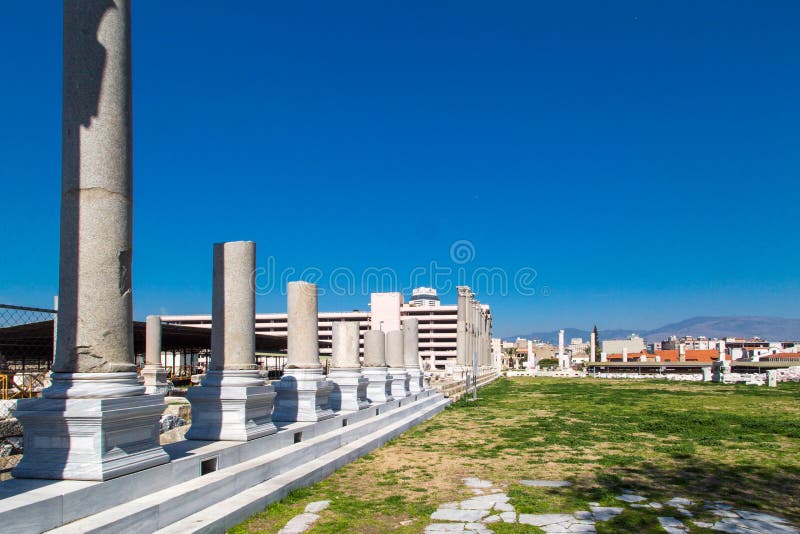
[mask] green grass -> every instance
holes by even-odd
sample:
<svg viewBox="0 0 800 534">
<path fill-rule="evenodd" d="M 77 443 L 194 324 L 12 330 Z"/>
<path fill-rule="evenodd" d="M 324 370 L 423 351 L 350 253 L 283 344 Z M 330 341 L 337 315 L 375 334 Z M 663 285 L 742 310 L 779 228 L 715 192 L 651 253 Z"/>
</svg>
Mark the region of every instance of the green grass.
<svg viewBox="0 0 800 534">
<path fill-rule="evenodd" d="M 470 497 L 460 478 L 473 475 L 504 485 L 517 511 L 524 513 L 564 513 L 588 509 L 589 502 L 621 506 L 614 497 L 626 489 L 661 502 L 677 496 L 698 500 L 722 500 L 746 509 L 778 513 L 798 525 L 800 518 L 800 384 L 783 384 L 778 388 L 696 383 L 671 383 L 660 381 L 630 381 L 514 378 L 500 380 L 481 390 L 478 402 L 459 401 L 440 414 L 310 488 L 297 491 L 236 528 L 234 532 L 276 532 L 310 501 L 329 499 L 333 502 L 310 532 L 422 532 L 437 505 Z M 675 511 L 629 508 L 608 523 L 598 523 L 598 532 L 662 532 L 656 517 Z M 571 480 L 570 488 L 533 488 L 518 484 L 524 478 Z M 490 527 L 497 533 L 534 532 L 533 527 L 495 523 Z M 703 517 L 702 502 L 695 511 Z"/>
</svg>

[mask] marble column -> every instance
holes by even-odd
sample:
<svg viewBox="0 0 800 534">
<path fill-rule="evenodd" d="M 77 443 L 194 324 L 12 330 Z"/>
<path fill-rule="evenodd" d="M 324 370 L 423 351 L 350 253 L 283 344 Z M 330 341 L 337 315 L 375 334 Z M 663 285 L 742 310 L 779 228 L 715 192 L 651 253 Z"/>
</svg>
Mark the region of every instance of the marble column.
<svg viewBox="0 0 800 534">
<path fill-rule="evenodd" d="M 386 359 L 386 337 L 383 331 L 377 330 L 370 330 L 364 333 L 364 362 L 362 370 L 362 374 L 368 378 L 367 398 L 372 404 L 393 401 L 392 390 L 393 377 L 389 374 Z"/>
<path fill-rule="evenodd" d="M 718 343 L 718 360 L 721 361 L 725 361 L 727 360 L 726 349 L 725 340 L 719 340 Z"/>
<path fill-rule="evenodd" d="M 287 312 L 288 350 L 284 374 L 276 386 L 277 394 L 273 416 L 274 421 L 297 422 L 313 422 L 331 418 L 334 414 L 330 407 L 330 395 L 333 390 L 333 384 L 325 379 L 319 357 L 318 324 L 318 296 L 316 284 L 300 281 L 288 283 Z"/>
<path fill-rule="evenodd" d="M 405 368 L 404 349 L 404 336 L 402 330 L 393 330 L 386 333 L 386 360 L 389 374 L 393 377 L 391 390 L 392 395 L 395 399 L 407 397 L 409 393 L 409 378 Z"/>
<path fill-rule="evenodd" d="M 596 337 L 594 331 L 590 333 L 590 354 L 589 361 L 591 362 L 595 362 L 596 358 Z"/>
<path fill-rule="evenodd" d="M 457 366 L 460 366 L 462 369 L 468 366 L 467 348 L 467 337 L 468 333 L 467 326 L 468 300 L 469 288 L 466 286 L 458 286 L 457 307 Z"/>
<path fill-rule="evenodd" d="M 424 389 L 423 382 L 423 374 L 420 367 L 419 352 L 419 334 L 418 319 L 414 318 L 408 318 L 403 323 L 403 338 L 404 346 L 403 351 L 405 367 L 408 377 L 408 389 L 411 394 L 419 393 Z"/>
<path fill-rule="evenodd" d="M 622 350 L 622 362 L 628 362 L 628 351 L 627 347 L 623 347 Z"/>
<path fill-rule="evenodd" d="M 154 315 L 149 315 L 146 319 L 146 345 L 145 364 L 141 373 L 143 378 L 146 393 L 151 394 L 159 394 L 166 395 L 168 392 L 168 371 L 163 367 L 161 358 L 162 336 L 162 326 L 160 316 Z"/>
<path fill-rule="evenodd" d="M 357 411 L 368 407 L 367 388 L 369 381 L 366 377 L 362 376 L 359 358 L 359 322 L 343 321 L 332 324 L 332 366 L 327 379 L 333 384 L 333 389 L 330 395 L 330 406 L 333 411 Z"/>
<path fill-rule="evenodd" d="M 164 408 L 163 395 L 146 395 L 136 372 L 133 349 L 131 272 L 132 256 L 132 128 L 130 6 L 127 0 L 92 0 L 63 3 L 62 171 L 58 321 L 51 387 L 44 389 L 41 399 L 20 399 L 15 415 L 24 426 L 24 457 L 11 474 L 16 478 L 105 480 L 165 463 L 169 460 L 159 443 L 159 420 Z"/>
<path fill-rule="evenodd" d="M 601 352 L 600 355 L 600 362 L 604 363 L 607 362 L 607 353 L 605 352 Z"/>
<path fill-rule="evenodd" d="M 246 441 L 275 433 L 277 429 L 272 422 L 271 413 L 276 393 L 260 376 L 255 361 L 255 303 L 254 282 L 256 245 L 251 240 L 213 244 L 212 328 L 211 337 L 211 360 L 201 387 L 190 387 L 187 396 L 192 408 L 192 424 L 186 435 L 186 439 Z"/>
<path fill-rule="evenodd" d="M 679 362 L 685 362 L 686 360 L 686 351 L 685 344 L 680 342 L 679 347 Z"/>
</svg>

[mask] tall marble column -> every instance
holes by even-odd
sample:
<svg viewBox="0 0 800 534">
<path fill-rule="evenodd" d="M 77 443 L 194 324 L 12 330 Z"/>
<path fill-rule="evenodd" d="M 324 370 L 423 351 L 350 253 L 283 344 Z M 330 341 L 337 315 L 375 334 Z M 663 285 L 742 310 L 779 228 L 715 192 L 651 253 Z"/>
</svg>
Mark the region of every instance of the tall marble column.
<svg viewBox="0 0 800 534">
<path fill-rule="evenodd" d="M 200 387 L 189 388 L 187 396 L 192 408 L 192 424 L 186 435 L 186 439 L 246 441 L 271 434 L 277 430 L 271 419 L 271 413 L 276 392 L 260 377 L 255 360 L 255 303 L 254 282 L 256 245 L 251 240 L 213 244 L 212 328 L 210 365 Z"/>
<path fill-rule="evenodd" d="M 377 330 L 370 330 L 364 333 L 364 362 L 362 370 L 362 374 L 368 378 L 367 398 L 372 403 L 384 403 L 393 400 L 392 393 L 392 385 L 393 377 L 389 374 L 386 359 L 386 337 L 383 331 Z"/>
<path fill-rule="evenodd" d="M 419 352 L 419 334 L 418 319 L 414 318 L 408 318 L 403 323 L 403 337 L 404 347 L 403 351 L 405 366 L 409 381 L 409 393 L 414 394 L 419 393 L 424 389 L 423 382 L 423 374 L 420 367 Z"/>
<path fill-rule="evenodd" d="M 333 389 L 330 395 L 330 406 L 333 411 L 355 411 L 369 407 L 367 388 L 369 381 L 366 377 L 362 376 L 359 358 L 359 323 L 351 321 L 343 321 L 332 324 L 332 367 L 327 379 L 333 384 Z"/>
<path fill-rule="evenodd" d="M 727 360 L 726 349 L 726 343 L 724 339 L 722 339 L 718 341 L 718 360 L 721 361 L 725 361 Z"/>
<path fill-rule="evenodd" d="M 56 350 L 51 375 L 52 385 L 43 391 L 43 399 L 23 399 L 18 402 L 16 416 L 24 426 L 24 457 L 12 473 L 15 478 L 105 480 L 168 462 L 168 457 L 159 444 L 159 420 L 164 407 L 163 396 L 147 394 L 138 381 L 133 352 L 131 274 L 132 246 L 132 127 L 130 6 L 127 0 L 64 2 L 63 25 L 62 176 L 60 234 L 59 303 Z"/>
<path fill-rule="evenodd" d="M 409 379 L 405 367 L 404 352 L 404 338 L 402 330 L 393 330 L 386 333 L 386 359 L 389 374 L 393 377 L 391 393 L 394 398 L 402 398 L 407 396 L 409 392 Z"/>
<path fill-rule="evenodd" d="M 468 333 L 467 328 L 468 298 L 469 288 L 466 286 L 458 286 L 457 307 L 457 365 L 463 368 L 468 367 L 467 344 L 467 339 Z"/>
<path fill-rule="evenodd" d="M 146 319 L 146 343 L 145 364 L 142 371 L 146 393 L 151 394 L 160 394 L 164 395 L 168 393 L 168 375 L 167 370 L 163 367 L 161 358 L 162 340 L 162 325 L 160 316 L 154 315 L 149 315 Z"/>
<path fill-rule="evenodd" d="M 596 358 L 596 337 L 594 332 L 593 330 L 590 334 L 590 354 L 589 361 L 591 362 L 595 362 Z"/>
<path fill-rule="evenodd" d="M 334 415 L 330 407 L 330 395 L 333 390 L 333 384 L 325 379 L 319 357 L 318 324 L 318 296 L 316 284 L 300 281 L 288 283 L 287 292 L 287 312 L 288 350 L 284 375 L 276 386 L 277 394 L 273 416 L 274 421 L 296 422 L 312 422 L 327 419 Z"/>
</svg>

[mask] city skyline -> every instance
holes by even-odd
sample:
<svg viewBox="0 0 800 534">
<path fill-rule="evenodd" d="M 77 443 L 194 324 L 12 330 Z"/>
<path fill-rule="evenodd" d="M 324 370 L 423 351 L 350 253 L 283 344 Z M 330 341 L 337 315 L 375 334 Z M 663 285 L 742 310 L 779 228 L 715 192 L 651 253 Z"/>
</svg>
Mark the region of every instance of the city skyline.
<svg viewBox="0 0 800 534">
<path fill-rule="evenodd" d="M 473 281 L 477 269 L 505 274 L 508 292 L 475 290 L 492 308 L 496 336 L 567 327 L 646 328 L 699 315 L 755 315 L 797 317 L 794 304 L 800 297 L 796 268 L 800 246 L 790 206 L 798 187 L 799 45 L 795 30 L 800 8 L 792 3 L 740 3 L 725 8 L 679 3 L 661 7 L 625 3 L 558 6 L 468 4 L 404 4 L 404 11 L 368 3 L 257 5 L 245 13 L 198 1 L 190 10 L 174 5 L 133 5 L 134 125 L 134 309 L 137 320 L 149 313 L 206 313 L 211 307 L 211 243 L 246 238 L 257 242 L 257 267 L 283 273 L 313 268 L 322 273 L 320 310 L 365 309 L 369 290 L 403 290 L 408 300 L 415 272 L 452 269 L 437 288 L 444 303 L 455 303 L 455 284 Z M 55 5 L 16 3 L 0 6 L 3 50 L 14 50 L 0 59 L 4 72 L 13 73 L 0 90 L 5 127 L 0 134 L 5 221 L 1 230 L 6 260 L 0 263 L 0 302 L 49 308 L 57 291 L 60 136 L 61 12 Z M 348 270 L 358 282 L 369 269 L 394 271 L 399 287 L 357 287 L 355 292 L 335 294 L 330 275 Z M 285 297 L 279 288 L 257 297 L 258 312 L 284 311 Z M 527 295 L 512 283 L 518 272 L 535 273 Z M 468 262 L 453 252 L 455 243 L 468 243 L 472 251 Z M 435 285 L 421 276 L 418 285 Z"/>
</svg>

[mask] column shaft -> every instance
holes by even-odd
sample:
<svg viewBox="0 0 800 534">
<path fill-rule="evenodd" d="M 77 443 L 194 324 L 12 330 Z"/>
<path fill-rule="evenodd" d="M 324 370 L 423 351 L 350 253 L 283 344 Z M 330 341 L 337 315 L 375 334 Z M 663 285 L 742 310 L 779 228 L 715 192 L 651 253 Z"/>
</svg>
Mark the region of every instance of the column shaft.
<svg viewBox="0 0 800 534">
<path fill-rule="evenodd" d="M 130 8 L 126 0 L 69 2 L 64 3 L 63 60 L 62 160 L 62 172 L 58 331 L 56 353 L 52 370 L 57 373 L 135 372 L 133 349 L 131 275 L 132 233 L 132 168 Z"/>
<path fill-rule="evenodd" d="M 288 283 L 288 299 L 287 303 L 288 321 L 288 350 L 286 365 L 287 369 L 316 369 L 321 368 L 319 357 L 318 328 L 318 308 L 317 285 L 301 281 Z"/>
</svg>

